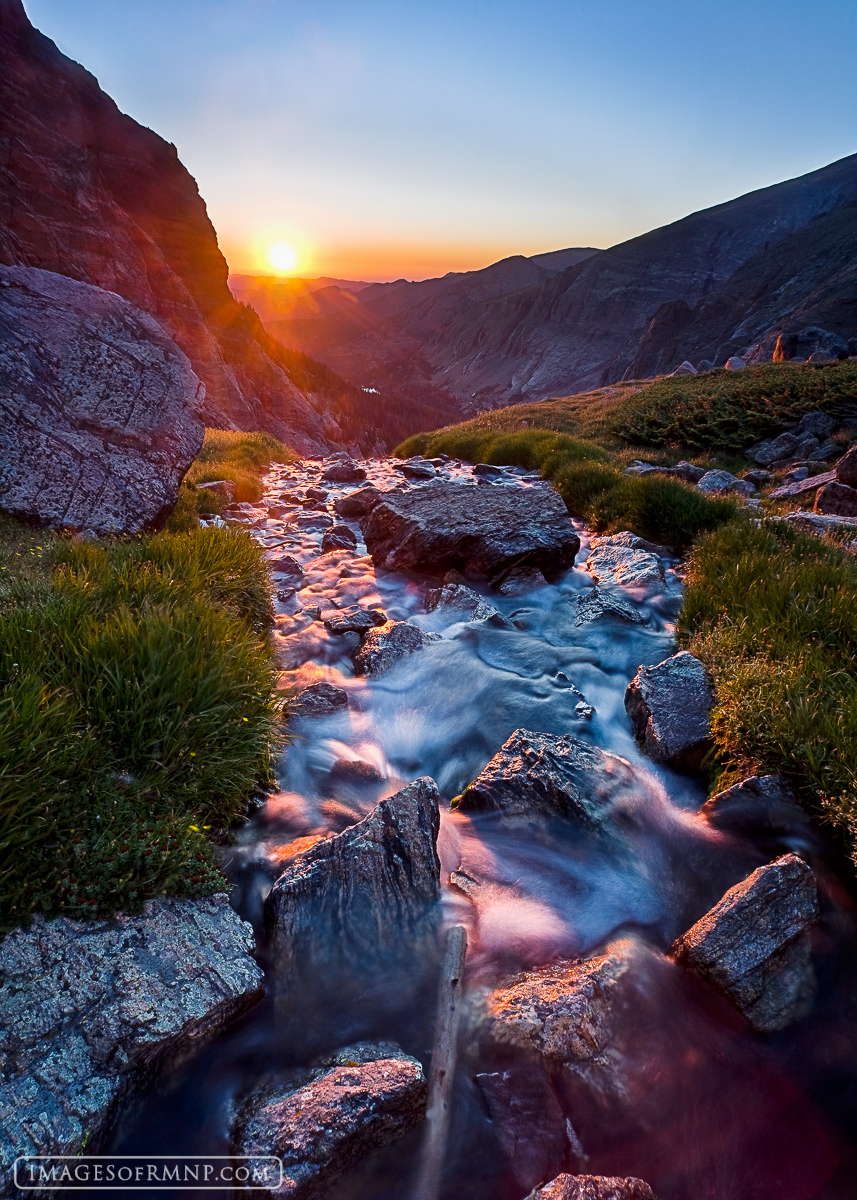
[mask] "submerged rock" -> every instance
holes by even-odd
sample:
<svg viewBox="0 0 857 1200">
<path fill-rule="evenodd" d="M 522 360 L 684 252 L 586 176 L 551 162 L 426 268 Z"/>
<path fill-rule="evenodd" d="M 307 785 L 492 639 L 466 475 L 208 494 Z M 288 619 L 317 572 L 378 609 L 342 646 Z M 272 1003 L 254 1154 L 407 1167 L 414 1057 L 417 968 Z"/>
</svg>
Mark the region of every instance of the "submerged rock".
<svg viewBox="0 0 857 1200">
<path fill-rule="evenodd" d="M 330 715 L 348 708 L 348 696 L 345 690 L 325 681 L 321 681 L 303 690 L 290 704 L 290 712 L 296 716 L 305 717 L 316 717 Z"/>
<path fill-rule="evenodd" d="M 442 639 L 440 634 L 424 631 L 409 621 L 389 621 L 368 631 L 359 650 L 354 657 L 355 670 L 358 675 L 377 676 L 389 670 L 418 650 Z"/>
<path fill-rule="evenodd" d="M 446 582 L 440 589 L 430 589 L 425 595 L 425 606 L 427 613 L 440 609 L 466 614 L 470 620 L 482 620 L 500 615 L 497 609 L 472 589 L 462 584 Z"/>
<path fill-rule="evenodd" d="M 518 596 L 545 586 L 547 582 L 543 573 L 535 568 L 515 568 L 506 575 L 496 588 L 499 594 L 506 596 Z"/>
<path fill-rule="evenodd" d="M 500 1071 L 481 1073 L 476 1076 L 476 1082 L 483 1096 L 500 1142 L 516 1181 L 521 1188 L 531 1187 L 554 1174 L 566 1164 L 568 1155 L 568 1139 L 563 1111 L 548 1074 L 539 1063 L 523 1062 Z"/>
<path fill-rule="evenodd" d="M 46 525 L 112 533 L 133 533 L 162 522 L 176 503 L 180 482 L 202 444 L 204 428 L 200 413 L 205 391 L 186 357 L 157 321 L 114 293 L 36 268 L 0 266 L 0 501 L 5 511 Z"/>
<path fill-rule="evenodd" d="M 616 797 L 634 786 L 638 776 L 628 762 L 569 734 L 545 734 L 518 729 L 459 797 L 458 808 L 464 812 L 500 812 L 507 816 L 559 816 L 592 827 L 602 820 L 606 809 Z"/>
<path fill-rule="evenodd" d="M 634 1177 L 617 1177 L 561 1174 L 544 1186 L 531 1193 L 527 1200 L 657 1200 L 655 1194 L 646 1182 Z"/>
<path fill-rule="evenodd" d="M 658 590 L 664 586 L 665 578 L 663 566 L 659 556 L 650 552 L 625 546 L 608 544 L 606 540 L 593 549 L 586 560 L 586 568 L 598 582 L 606 585 L 645 589 L 649 591 Z"/>
<path fill-rule="evenodd" d="M 812 870 L 796 855 L 788 854 L 762 867 L 728 891 L 720 902 L 670 947 L 670 956 L 725 993 L 758 1031 L 771 1032 L 783 1028 L 808 1011 L 816 985 L 811 961 L 809 929 L 819 916 L 817 890 Z"/>
<path fill-rule="evenodd" d="M 655 666 L 640 668 L 626 690 L 625 707 L 636 736 L 642 741 L 648 754 L 655 762 L 693 769 L 699 766 L 709 746 L 711 734 L 709 716 L 714 700 L 712 683 L 703 664 L 689 652 L 683 651 Z"/>
<path fill-rule="evenodd" d="M 441 482 L 431 487 L 387 493 L 368 515 L 363 524 L 364 539 L 375 566 L 395 570 L 420 570 L 440 574 L 455 568 L 471 579 L 497 581 L 514 568 L 536 567 L 553 579 L 572 565 L 580 543 L 560 496 L 551 488 L 469 488 L 454 482 Z"/>
<path fill-rule="evenodd" d="M 165 1054 L 209 1037 L 262 997 L 262 971 L 249 955 L 254 946 L 252 928 L 232 910 L 224 893 L 204 899 L 158 899 L 147 902 L 142 914 L 89 922 L 35 917 L 32 926 L 9 933 L 0 945 L 0 1057 L 3 1074 L 0 1089 L 0 1173 L 11 1165 L 21 1154 L 78 1153 L 85 1141 L 97 1137 L 117 1101 Z"/>
<path fill-rule="evenodd" d="M 436 850 L 439 819 L 437 787 L 431 779 L 422 778 L 377 805 L 369 816 L 337 835 L 316 844 L 295 859 L 275 883 L 265 906 L 265 922 L 271 937 L 277 972 L 283 990 L 307 992 L 316 987 L 334 998 L 338 982 L 343 998 L 361 987 L 368 976 L 386 979 L 392 962 L 418 962 L 428 941 L 433 944 L 437 901 L 440 895 L 440 866 Z"/>
<path fill-rule="evenodd" d="M 270 1088 L 251 1098 L 242 1108 L 233 1135 L 233 1153 L 243 1156 L 276 1156 L 282 1160 L 283 1185 L 261 1195 L 285 1196 L 292 1200 L 308 1200 L 325 1195 L 335 1179 L 370 1155 L 406 1135 L 424 1119 L 428 1089 L 421 1064 L 390 1043 L 361 1043 L 344 1048 L 335 1057 L 288 1084 Z"/>
</svg>

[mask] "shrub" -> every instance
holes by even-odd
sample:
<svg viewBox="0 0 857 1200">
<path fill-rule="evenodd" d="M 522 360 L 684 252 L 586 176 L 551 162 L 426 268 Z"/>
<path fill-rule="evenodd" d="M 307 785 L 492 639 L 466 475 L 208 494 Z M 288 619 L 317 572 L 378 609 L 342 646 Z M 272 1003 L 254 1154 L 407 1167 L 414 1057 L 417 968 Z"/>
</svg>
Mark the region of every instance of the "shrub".
<svg viewBox="0 0 857 1200">
<path fill-rule="evenodd" d="M 200 529 L 195 534 L 154 536 L 105 545 L 60 542 L 55 546 L 53 587 L 0 611 L 0 859 L 3 863 L 0 923 L 5 929 L 33 911 L 84 916 L 130 908 L 163 891 L 196 896 L 223 884 L 204 828 L 232 824 L 259 776 L 268 774 L 279 727 L 275 660 L 266 639 L 269 616 L 267 577 L 259 552 L 247 535 Z"/>
<path fill-rule="evenodd" d="M 758 528 L 746 522 L 729 525 L 704 538 L 691 555 L 687 594 L 679 625 L 680 639 L 715 673 L 717 700 L 713 723 L 717 752 L 726 782 L 752 770 L 782 772 L 808 787 L 824 810 L 857 840 L 857 665 L 853 656 L 857 635 L 857 564 L 849 551 L 803 534 L 780 522 L 768 522 Z"/>
</svg>

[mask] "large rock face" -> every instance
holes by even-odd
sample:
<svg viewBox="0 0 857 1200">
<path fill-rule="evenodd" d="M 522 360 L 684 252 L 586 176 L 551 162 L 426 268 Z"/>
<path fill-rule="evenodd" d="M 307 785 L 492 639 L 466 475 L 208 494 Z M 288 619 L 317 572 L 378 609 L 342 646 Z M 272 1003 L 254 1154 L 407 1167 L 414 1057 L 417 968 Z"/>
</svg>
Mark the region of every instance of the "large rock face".
<svg viewBox="0 0 857 1200">
<path fill-rule="evenodd" d="M 88 72 L 65 56 L 28 22 L 21 0 L 0 0 L 0 110 L 5 115 L 0 134 L 0 263 L 41 268 L 115 292 L 154 317 L 185 352 L 206 389 L 205 423 L 226 428 L 264 429 L 294 445 L 302 453 L 316 453 L 338 434 L 290 377 L 291 359 L 265 331 L 255 314 L 235 301 L 227 287 L 227 267 L 195 182 L 178 158 L 175 147 L 121 113 Z"/>
<path fill-rule="evenodd" d="M 690 968 L 726 994 L 757 1030 L 768 1032 L 783 1028 L 808 1010 L 814 990 L 814 976 L 810 956 L 809 929 L 819 916 L 817 892 L 812 870 L 799 858 L 791 853 L 753 872 L 747 879 L 731 888 L 715 907 L 673 944 L 669 954 L 678 962 Z"/>
<path fill-rule="evenodd" d="M 243 1156 L 276 1156 L 282 1160 L 283 1182 L 271 1194 L 295 1200 L 307 1200 L 325 1195 L 336 1178 L 374 1152 L 407 1134 L 425 1118 L 427 1087 L 421 1064 L 391 1044 L 363 1044 L 346 1047 L 330 1060 L 287 1085 L 267 1090 L 250 1100 L 241 1113 L 233 1139 L 235 1154 Z"/>
<path fill-rule="evenodd" d="M 621 794 L 633 788 L 638 778 L 629 763 L 569 734 L 544 734 L 518 729 L 459 798 L 458 807 L 463 812 L 498 812 L 510 817 L 557 816 L 593 827 L 602 821 L 611 803 Z"/>
<path fill-rule="evenodd" d="M 441 574 L 453 568 L 474 579 L 496 582 L 515 567 L 537 567 L 550 579 L 572 566 L 580 543 L 560 496 L 550 488 L 465 488 L 460 484 L 444 482 L 405 492 L 396 491 L 385 494 L 366 517 L 363 527 L 365 542 L 376 566 L 394 570 L 417 570 Z"/>
<path fill-rule="evenodd" d="M 49 922 L 37 916 L 31 927 L 11 932 L 0 945 L 0 1073 L 0 1172 L 8 1170 L 18 1154 L 78 1153 L 85 1139 L 94 1142 L 113 1105 L 132 1085 L 136 1071 L 150 1066 L 166 1052 L 209 1036 L 262 997 L 262 972 L 248 954 L 254 945 L 251 927 L 236 915 L 223 894 L 200 900 L 161 899 L 148 902 L 142 915 L 83 923 L 62 918 Z"/>
<path fill-rule="evenodd" d="M 339 980 L 345 993 L 369 975 L 384 973 L 401 954 L 419 957 L 422 948 L 433 939 L 435 909 L 440 896 L 440 866 L 436 850 L 439 825 L 438 792 L 433 781 L 425 777 L 380 803 L 368 817 L 336 836 L 321 841 L 294 859 L 276 882 L 266 902 L 265 916 L 282 989 L 287 992 L 302 988 L 309 992 L 317 979 L 328 993 L 335 989 L 330 980 Z"/>
<path fill-rule="evenodd" d="M 155 320 L 114 294 L 37 269 L 0 267 L 0 505 L 9 512 L 54 526 L 134 533 L 166 516 L 176 500 L 179 484 L 201 445 L 205 429 L 199 416 L 204 390 L 185 356 Z"/>
<path fill-rule="evenodd" d="M 699 766 L 709 744 L 711 734 L 709 716 L 714 700 L 713 687 L 703 664 L 691 654 L 684 651 L 653 667 L 641 667 L 626 690 L 625 707 L 635 733 L 655 762 L 691 768 Z"/>
</svg>

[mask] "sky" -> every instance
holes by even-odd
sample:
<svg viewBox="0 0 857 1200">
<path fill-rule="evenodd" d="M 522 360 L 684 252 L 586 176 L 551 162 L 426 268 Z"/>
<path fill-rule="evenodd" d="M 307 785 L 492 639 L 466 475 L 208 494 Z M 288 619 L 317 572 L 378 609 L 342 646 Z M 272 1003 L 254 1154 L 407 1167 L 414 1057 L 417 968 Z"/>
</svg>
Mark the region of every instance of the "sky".
<svg viewBox="0 0 857 1200">
<path fill-rule="evenodd" d="M 714 204 L 803 173 L 857 151 L 857 2 L 851 0 L 355 0 L 23 0 L 31 20 L 67 54 L 87 67 L 123 110 L 174 144 L 197 181 L 232 272 L 369 279 L 422 278 L 478 268 L 512 254 L 534 254 L 569 246 L 609 246 Z"/>
</svg>

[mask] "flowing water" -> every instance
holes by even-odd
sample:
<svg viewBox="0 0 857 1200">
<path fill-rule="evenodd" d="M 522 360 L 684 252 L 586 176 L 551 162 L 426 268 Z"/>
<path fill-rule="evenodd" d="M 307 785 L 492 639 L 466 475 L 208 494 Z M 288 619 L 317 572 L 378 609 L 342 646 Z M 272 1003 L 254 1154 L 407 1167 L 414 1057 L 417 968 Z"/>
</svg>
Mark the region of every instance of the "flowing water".
<svg viewBox="0 0 857 1200">
<path fill-rule="evenodd" d="M 328 502 L 305 502 L 305 489 L 319 484 L 322 464 L 312 461 L 272 469 L 263 502 L 240 515 L 271 559 L 291 555 L 304 566 L 304 586 L 294 595 L 277 571 L 276 631 L 287 685 L 301 688 L 324 678 L 346 689 L 350 708 L 330 717 L 293 720 L 293 740 L 279 765 L 279 789 L 249 821 L 225 856 L 235 906 L 258 930 L 261 962 L 266 963 L 262 916 L 265 897 L 282 866 L 316 838 L 343 829 L 414 777 L 431 775 L 447 801 L 459 793 L 517 728 L 574 734 L 628 760 L 639 770 L 639 785 L 614 799 L 609 836 L 557 822 L 528 831 L 490 815 L 472 817 L 444 810 L 439 841 L 445 921 L 469 928 L 467 989 L 475 997 L 504 974 L 562 958 L 593 954 L 615 935 L 632 935 L 641 945 L 639 1009 L 628 1017 L 637 1092 L 622 1119 L 592 1110 L 570 1127 L 569 1167 L 591 1173 L 641 1175 L 664 1200 L 838 1200 L 857 1195 L 857 1017 L 853 902 L 841 883 L 834 852 L 802 822 L 766 847 L 718 832 L 697 814 L 706 794 L 698 781 L 652 765 L 634 743 L 623 704 L 626 685 L 641 664 L 658 663 L 674 651 L 674 622 L 682 599 L 678 562 L 667 560 L 666 585 L 658 595 L 624 592 L 643 620 L 637 625 L 610 619 L 575 625 L 576 599 L 595 582 L 584 568 L 589 538 L 583 527 L 578 565 L 554 583 L 514 596 L 490 595 L 490 602 L 517 625 L 502 629 L 422 606 L 427 579 L 374 569 L 363 545 L 322 555 L 319 544 L 333 500 L 357 486 L 324 485 Z M 120 1118 L 109 1148 L 114 1153 L 227 1154 L 234 1107 L 259 1083 L 359 1038 L 393 1040 L 426 1063 L 432 1044 L 434 996 L 414 994 L 393 976 L 346 1010 L 296 1011 L 287 1025 L 267 1000 L 216 1041 L 172 1069 Z M 753 1036 L 729 1006 L 663 958 L 661 952 L 754 867 L 791 848 L 810 860 L 819 878 L 825 914 L 814 945 L 820 991 L 813 1016 L 766 1040 Z M 444 1198 L 519 1200 L 526 1192 L 505 1159 L 473 1076 L 487 1067 L 471 1044 L 463 1046 L 445 1167 Z M 322 620 L 352 603 L 382 608 L 390 618 L 409 620 L 443 637 L 377 679 L 356 678 L 351 663 L 356 635 L 329 635 Z M 418 1130 L 340 1181 L 331 1194 L 339 1200 L 409 1200 L 422 1132 Z M 540 487 L 511 469 L 499 482 L 477 484 L 468 467 L 450 463 L 442 473 L 473 487 Z M 403 485 L 390 460 L 364 463 L 371 483 L 383 488 Z M 581 692 L 595 712 L 587 719 L 577 712 Z"/>
</svg>

